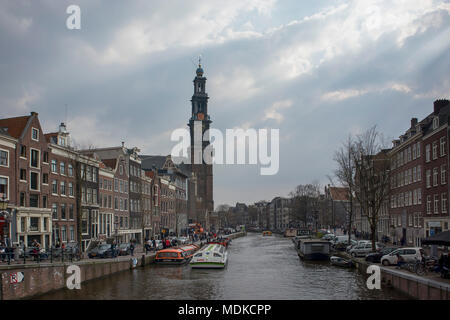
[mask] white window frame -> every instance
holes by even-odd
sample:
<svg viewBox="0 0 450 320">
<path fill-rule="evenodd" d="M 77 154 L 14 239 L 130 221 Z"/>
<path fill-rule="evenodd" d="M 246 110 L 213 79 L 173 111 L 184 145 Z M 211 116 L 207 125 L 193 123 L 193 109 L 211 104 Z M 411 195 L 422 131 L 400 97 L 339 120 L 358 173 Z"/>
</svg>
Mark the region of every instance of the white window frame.
<svg viewBox="0 0 450 320">
<path fill-rule="evenodd" d="M 29 161 L 30 168 L 36 169 L 40 169 L 41 166 L 40 165 L 41 151 L 39 149 L 31 148 L 30 146 L 29 150 L 30 154 Z M 37 161 L 37 167 L 34 167 L 32 164 L 32 152 L 33 150 L 38 152 Z"/>
<path fill-rule="evenodd" d="M 10 160 L 10 155 L 9 150 L 3 149 L 0 148 L 0 151 L 8 153 L 7 154 L 7 165 L 0 164 L 0 168 L 1 167 L 9 168 Z"/>
<path fill-rule="evenodd" d="M 39 136 L 40 130 L 33 127 L 32 126 L 31 135 L 31 139 L 34 141 L 39 141 Z M 37 139 L 35 139 L 33 138 L 33 134 L 36 130 L 37 134 Z"/>
<path fill-rule="evenodd" d="M 40 177 L 40 172 L 32 171 L 34 170 L 29 170 L 29 191 L 40 192 L 40 186 L 41 182 Z M 31 186 L 31 177 L 32 173 L 38 174 L 37 175 L 37 183 L 38 189 L 32 189 Z"/>
<path fill-rule="evenodd" d="M 443 213 L 447 213 L 447 193 L 442 193 L 441 196 L 441 212 Z"/>
<path fill-rule="evenodd" d="M 441 157 L 446 155 L 446 136 L 444 136 L 440 138 L 440 155 Z"/>
<path fill-rule="evenodd" d="M 441 166 L 441 182 L 442 186 L 444 184 L 446 184 L 446 173 L 447 175 L 446 170 L 447 172 L 446 168 L 446 165 L 444 164 L 442 165 Z"/>
<path fill-rule="evenodd" d="M 9 201 L 10 199 L 10 177 L 8 176 L 0 175 L 0 178 L 3 178 L 7 180 L 7 189 L 6 191 L 7 195 L 5 199 Z"/>
</svg>

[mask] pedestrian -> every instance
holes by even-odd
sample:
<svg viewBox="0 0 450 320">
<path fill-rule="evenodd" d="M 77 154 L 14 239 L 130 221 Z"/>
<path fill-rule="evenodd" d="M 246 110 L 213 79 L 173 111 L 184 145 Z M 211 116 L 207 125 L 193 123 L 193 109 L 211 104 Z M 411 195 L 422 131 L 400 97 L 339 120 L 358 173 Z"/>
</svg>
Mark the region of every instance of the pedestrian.
<svg viewBox="0 0 450 320">
<path fill-rule="evenodd" d="M 116 241 L 114 240 L 111 245 L 111 255 L 114 259 L 116 256 Z"/>
<path fill-rule="evenodd" d="M 134 254 L 134 251 L 135 247 L 133 241 L 131 241 L 130 244 L 130 248 L 131 256 L 135 255 Z"/>
</svg>

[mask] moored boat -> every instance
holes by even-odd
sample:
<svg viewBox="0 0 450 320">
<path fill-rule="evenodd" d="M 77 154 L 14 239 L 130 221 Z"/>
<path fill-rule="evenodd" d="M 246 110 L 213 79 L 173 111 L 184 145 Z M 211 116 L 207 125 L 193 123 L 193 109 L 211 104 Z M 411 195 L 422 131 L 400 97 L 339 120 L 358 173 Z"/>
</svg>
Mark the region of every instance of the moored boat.
<svg viewBox="0 0 450 320">
<path fill-rule="evenodd" d="M 155 263 L 160 264 L 180 265 L 189 262 L 192 258 L 194 253 L 198 250 L 198 246 L 194 245 L 184 245 L 184 246 L 169 248 L 157 251 L 155 258 Z"/>
<path fill-rule="evenodd" d="M 195 253 L 190 262 L 190 266 L 193 268 L 224 268 L 228 261 L 228 253 L 223 245 L 217 244 L 207 244 L 207 245 L 196 253 Z"/>
<path fill-rule="evenodd" d="M 330 257 L 330 261 L 332 265 L 343 267 L 350 267 L 352 266 L 352 262 L 353 261 L 349 260 L 339 257 L 335 256 L 331 256 L 333 257 Z"/>
<path fill-rule="evenodd" d="M 328 260 L 330 255 L 330 242 L 318 239 L 298 239 L 296 247 L 298 255 L 303 259 L 308 260 Z"/>
</svg>

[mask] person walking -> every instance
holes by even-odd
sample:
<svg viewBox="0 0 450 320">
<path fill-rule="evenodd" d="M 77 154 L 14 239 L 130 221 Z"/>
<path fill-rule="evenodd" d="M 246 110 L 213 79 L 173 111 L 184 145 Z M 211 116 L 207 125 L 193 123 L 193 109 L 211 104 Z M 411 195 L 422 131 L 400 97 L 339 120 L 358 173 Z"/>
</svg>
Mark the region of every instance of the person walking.
<svg viewBox="0 0 450 320">
<path fill-rule="evenodd" d="M 133 241 L 131 241 L 130 244 L 130 248 L 131 256 L 135 255 L 134 254 L 134 251 L 135 247 Z"/>
<path fill-rule="evenodd" d="M 152 237 L 152 245 L 155 252 L 156 250 L 156 239 L 155 241 L 154 237 Z"/>
</svg>

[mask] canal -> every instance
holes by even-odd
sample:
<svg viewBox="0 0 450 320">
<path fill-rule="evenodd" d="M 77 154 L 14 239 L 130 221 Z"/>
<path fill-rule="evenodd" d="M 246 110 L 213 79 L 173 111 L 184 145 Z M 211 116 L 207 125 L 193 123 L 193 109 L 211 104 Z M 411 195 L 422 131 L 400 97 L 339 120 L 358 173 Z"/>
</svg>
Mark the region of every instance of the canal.
<svg viewBox="0 0 450 320">
<path fill-rule="evenodd" d="M 97 299 L 101 300 L 122 299 L 191 299 L 198 300 L 221 299 L 363 299 L 406 299 L 403 295 L 393 290 L 367 290 L 365 282 L 365 278 L 356 271 L 332 266 L 327 262 L 306 262 L 299 259 L 291 239 L 275 235 L 271 237 L 263 237 L 259 234 L 250 233 L 245 237 L 234 239 L 229 249 L 229 264 L 224 270 L 193 270 L 188 266 L 152 266 L 122 272 L 105 278 L 94 280 L 81 284 L 81 290 L 72 290 L 64 289 L 41 296 L 37 299 Z"/>
</svg>

